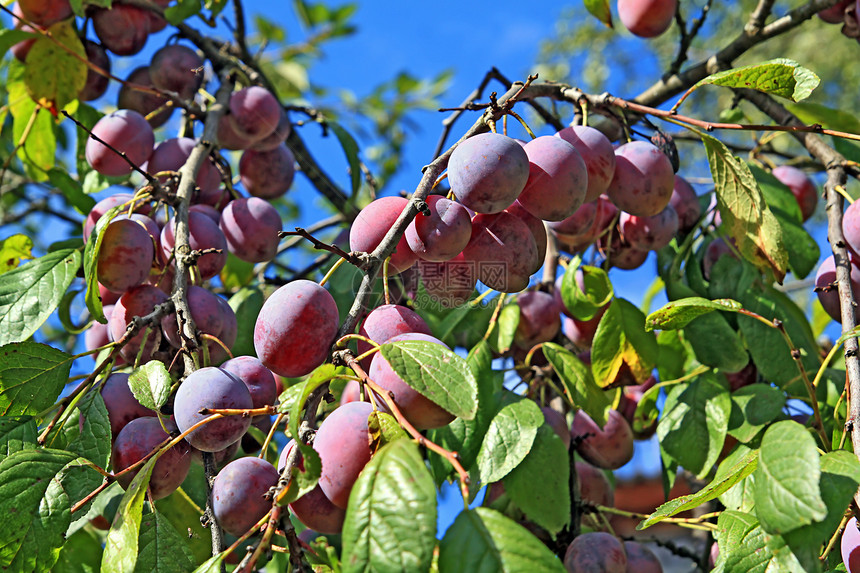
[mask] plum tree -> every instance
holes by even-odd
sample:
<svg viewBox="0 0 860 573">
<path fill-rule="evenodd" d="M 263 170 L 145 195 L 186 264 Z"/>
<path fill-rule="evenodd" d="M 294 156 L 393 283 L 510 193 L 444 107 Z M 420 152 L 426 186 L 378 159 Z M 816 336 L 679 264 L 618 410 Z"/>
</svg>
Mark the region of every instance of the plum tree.
<svg viewBox="0 0 860 573">
<path fill-rule="evenodd" d="M 849 51 L 860 34 L 856 2 L 806 0 L 789 5 L 620 0 L 613 29 L 610 2 L 585 2 L 558 19 L 555 38 L 541 38 L 533 75 L 508 81 L 496 66 L 482 78 L 423 77 L 406 41 L 390 59 L 348 42 L 357 25 L 374 26 L 354 4 L 294 1 L 296 27 L 242 2 L 26 0 L 6 11 L 4 159 L 0 177 L 0 452 L 1 570 L 127 569 L 214 570 L 226 562 L 246 570 L 541 571 L 660 570 L 638 531 L 660 524 L 660 536 L 683 525 L 711 531 L 720 543 L 716 569 L 839 571 L 833 546 L 860 487 L 860 425 L 849 424 L 860 394 L 860 357 L 853 308 L 860 226 L 854 206 L 857 150 L 850 88 L 857 73 Z M 542 11 L 527 12 L 480 47 L 493 66 L 536 41 L 525 29 Z M 625 467 L 679 485 L 657 509 L 628 504 Z M 453 46 L 466 64 L 486 21 L 433 29 L 437 64 Z M 407 61 L 406 70 L 376 86 L 343 86 L 325 74 L 342 71 L 345 52 L 352 76 L 373 82 L 373 73 Z M 665 547 L 704 571 L 709 541 L 693 537 Z M 391 10 L 383 33 L 365 29 L 383 47 L 406 30 Z M 448 107 L 434 148 L 425 111 Z M 286 470 L 287 437 L 302 447 L 297 466 Z M 652 43 L 629 37 L 658 35 L 675 21 L 678 30 Z M 359 336 L 390 345 L 357 363 L 370 347 Z M 652 437 L 632 468 L 633 440 Z M 842 536 L 849 552 L 856 546 L 852 523 Z M 464 504 L 438 503 L 458 488 Z M 828 207 L 810 219 L 819 195 Z M 346 52 L 324 50 L 335 39 Z"/>
</svg>

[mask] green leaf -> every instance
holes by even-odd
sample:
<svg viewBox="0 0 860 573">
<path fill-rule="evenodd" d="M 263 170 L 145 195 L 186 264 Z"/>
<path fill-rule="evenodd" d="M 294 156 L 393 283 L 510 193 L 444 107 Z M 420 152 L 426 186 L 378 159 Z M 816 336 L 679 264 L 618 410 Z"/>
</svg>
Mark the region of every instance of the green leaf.
<svg viewBox="0 0 860 573">
<path fill-rule="evenodd" d="M 790 270 L 799 278 L 805 278 L 816 266 L 821 253 L 816 241 L 806 230 L 803 226 L 802 216 L 799 205 L 791 190 L 770 173 L 753 164 L 747 164 L 758 183 L 766 202 L 775 216 L 781 227 L 785 243 L 789 245 L 788 260 Z"/>
<path fill-rule="evenodd" d="M 516 304 L 508 304 L 502 308 L 499 314 L 496 325 L 488 339 L 492 347 L 497 353 L 502 354 L 506 353 L 511 347 L 516 333 L 520 318 L 520 307 Z"/>
<path fill-rule="evenodd" d="M 661 450 L 673 460 L 702 479 L 710 472 L 722 449 L 727 430 L 731 409 L 731 400 L 727 385 L 711 373 L 706 373 L 687 383 L 673 386 L 668 394 L 657 429 Z"/>
<path fill-rule="evenodd" d="M 176 25 L 198 14 L 202 8 L 202 4 L 200 0 L 178 0 L 177 4 L 167 7 L 164 12 L 166 20 L 172 25 Z"/>
<path fill-rule="evenodd" d="M 685 338 L 693 349 L 696 358 L 703 364 L 720 369 L 726 372 L 738 372 L 749 363 L 749 355 L 740 336 L 729 324 L 725 316 L 719 313 L 711 313 L 701 316 L 690 322 L 684 329 Z"/>
<path fill-rule="evenodd" d="M 172 380 L 163 362 L 153 360 L 132 371 L 128 381 L 129 387 L 137 400 L 141 405 L 152 410 L 158 410 L 167 402 L 172 384 Z"/>
<path fill-rule="evenodd" d="M 52 37 L 40 36 L 31 47 L 26 59 L 25 81 L 30 95 L 34 101 L 56 112 L 77 98 L 86 83 L 87 67 L 85 63 L 86 55 L 83 44 L 77 34 L 72 20 L 64 20 L 51 25 L 48 29 Z"/>
<path fill-rule="evenodd" d="M 228 252 L 227 261 L 220 273 L 219 276 L 225 289 L 232 291 L 248 285 L 254 276 L 254 264 L 240 259 L 233 254 Z"/>
<path fill-rule="evenodd" d="M 746 443 L 751 441 L 761 430 L 764 426 L 779 417 L 786 402 L 785 393 L 769 385 L 763 384 L 754 384 L 737 389 L 731 393 L 732 403 L 732 410 L 729 422 L 728 433 L 740 441 Z"/>
<path fill-rule="evenodd" d="M 80 422 L 75 415 L 75 425 L 80 424 L 81 428 L 76 438 L 68 445 L 68 449 L 76 453 L 83 458 L 89 460 L 103 468 L 107 468 L 111 452 L 111 430 L 109 416 L 103 399 L 99 391 L 89 391 L 81 400 L 78 407 L 80 414 Z"/>
<path fill-rule="evenodd" d="M 195 569 L 193 573 L 221 573 L 222 567 L 222 563 L 226 555 L 223 552 L 208 559 L 196 569 Z"/>
<path fill-rule="evenodd" d="M 529 531 L 509 518 L 498 512 L 487 508 L 480 507 L 461 512 L 447 531 L 440 544 L 439 561 L 439 571 L 459 571 L 505 573 L 518 573 L 526 571 L 532 571 L 565 573 L 565 569 L 560 560 Z"/>
<path fill-rule="evenodd" d="M 19 265 L 21 260 L 32 258 L 32 250 L 33 244 L 32 239 L 22 234 L 16 234 L 8 237 L 0 242 L 0 275 L 12 270 Z"/>
<path fill-rule="evenodd" d="M 290 485 L 290 491 L 284 499 L 284 503 L 289 503 L 309 492 L 317 485 L 321 471 L 321 461 L 317 452 L 311 447 L 296 439 L 297 444 L 302 455 L 304 468 L 300 470 L 297 466 L 293 468 L 293 482 L 296 486 Z M 308 398 L 313 391 L 332 380 L 338 373 L 338 369 L 332 364 L 323 364 L 312 372 L 305 381 L 299 384 L 300 389 L 289 410 L 289 427 L 290 435 L 295 438 L 299 435 L 299 425 L 302 419 L 302 411 Z"/>
<path fill-rule="evenodd" d="M 561 282 L 561 298 L 566 309 L 576 318 L 580 320 L 588 320 L 596 316 L 599 311 L 612 301 L 614 294 L 614 289 L 606 271 L 598 267 L 583 265 L 576 265 L 571 263 L 566 270 Z M 581 275 L 584 290 L 580 289 L 576 278 L 578 271 Z"/>
<path fill-rule="evenodd" d="M 142 518 L 140 526 L 139 547 L 140 549 L 135 569 L 136 573 L 184 573 L 193 571 L 195 567 L 195 562 L 184 537 L 179 534 L 166 517 L 156 510 Z"/>
<path fill-rule="evenodd" d="M 253 333 L 257 318 L 264 302 L 264 295 L 259 289 L 251 287 L 239 289 L 227 302 L 235 313 L 237 321 L 237 337 L 232 349 L 235 356 L 257 356 L 253 341 Z"/>
<path fill-rule="evenodd" d="M 67 382 L 73 359 L 70 355 L 47 345 L 33 342 L 11 343 L 0 347 L 0 415 L 7 416 L 26 414 L 36 414 L 54 404 Z"/>
<path fill-rule="evenodd" d="M 783 536 L 796 555 L 811 551 L 817 557 L 820 546 L 833 536 L 838 528 L 843 515 L 853 495 L 857 490 L 860 473 L 860 463 L 855 455 L 845 450 L 836 450 L 823 455 L 820 460 L 821 470 L 820 491 L 827 508 L 827 516 L 823 520 L 799 528 Z"/>
<path fill-rule="evenodd" d="M 801 223 L 790 220 L 779 209 L 773 209 L 774 214 L 781 227 L 785 243 L 790 246 L 788 253 L 788 260 L 789 268 L 798 279 L 803 279 L 816 267 L 820 256 L 820 249 L 814 238 L 806 230 Z"/>
<path fill-rule="evenodd" d="M 474 419 L 468 421 L 458 417 L 447 426 L 429 431 L 428 436 L 433 441 L 452 451 L 457 451 L 462 464 L 467 471 L 472 470 L 475 463 L 488 427 L 496 411 L 497 402 L 495 396 L 502 386 L 502 373 L 492 370 L 492 352 L 487 341 L 482 340 L 472 348 L 466 360 L 478 382 L 478 402 L 479 406 Z M 430 456 L 430 463 L 437 478 L 447 475 L 453 470 L 453 466 L 440 456 Z"/>
<path fill-rule="evenodd" d="M 780 536 L 772 536 L 764 531 L 754 516 L 736 511 L 723 511 L 718 520 L 718 540 L 720 552 L 716 570 L 726 573 L 750 573 L 787 572 L 798 573 L 818 570 L 817 563 L 802 564 Z"/>
<path fill-rule="evenodd" d="M 773 271 L 777 281 L 781 283 L 788 268 L 788 257 L 780 225 L 766 203 L 763 195 L 746 163 L 734 156 L 722 142 L 704 133 L 699 133 L 705 147 L 714 181 L 718 205 L 723 222 L 722 227 L 734 240 L 741 254 L 760 269 Z"/>
<path fill-rule="evenodd" d="M 610 4 L 608 0 L 584 0 L 584 4 L 588 12 L 609 28 L 613 28 Z"/>
<path fill-rule="evenodd" d="M 439 344 L 425 341 L 403 341 L 383 344 L 380 351 L 382 355 L 394 371 L 402 380 L 421 394 L 455 416 L 468 420 L 473 419 L 477 409 L 477 382 L 466 361 L 447 348 Z"/>
<path fill-rule="evenodd" d="M 668 303 L 658 310 L 647 316 L 645 324 L 645 329 L 650 331 L 655 329 L 668 330 L 680 329 L 684 327 L 697 317 L 719 310 L 732 312 L 736 312 L 743 308 L 739 302 L 729 299 L 710 300 L 699 297 L 688 297 Z"/>
<path fill-rule="evenodd" d="M 711 75 L 697 83 L 694 89 L 700 86 L 710 84 L 733 88 L 747 88 L 782 97 L 797 102 L 807 98 L 818 85 L 820 80 L 817 75 L 810 70 L 791 60 L 783 58 L 778 58 L 761 63 L 723 71 Z"/>
<path fill-rule="evenodd" d="M 103 312 L 103 306 L 99 294 L 97 268 L 100 248 L 108 227 L 112 220 L 123 211 L 123 206 L 119 205 L 110 209 L 101 216 L 93 229 L 84 249 L 83 262 L 85 280 L 87 287 L 85 301 L 93 319 L 103 324 L 107 322 Z"/>
<path fill-rule="evenodd" d="M 592 370 L 596 383 L 603 388 L 611 385 L 625 363 L 638 383 L 644 382 L 650 375 L 656 364 L 658 348 L 655 336 L 651 333 L 645 331 L 645 315 L 636 306 L 623 299 L 614 299 L 601 319 L 595 334 L 591 352 Z"/>
<path fill-rule="evenodd" d="M 83 17 L 87 16 L 84 6 L 84 0 L 70 0 L 70 4 L 76 16 Z M 112 0 L 86 0 L 87 7 L 96 7 L 110 9 L 112 5 Z"/>
<path fill-rule="evenodd" d="M 783 386 L 794 381 L 798 388 L 803 388 L 797 362 L 793 359 L 788 345 L 779 330 L 771 327 L 754 318 L 741 315 L 738 319 L 738 326 L 747 343 L 750 354 L 761 376 L 767 381 Z M 745 309 L 758 314 L 768 320 L 777 319 L 782 321 L 787 333 L 795 346 L 801 351 L 801 362 L 807 372 L 816 372 L 821 362 L 817 354 L 817 345 L 809 330 L 808 321 L 790 299 L 773 289 L 765 290 L 752 289 L 742 295 L 741 299 Z"/>
<path fill-rule="evenodd" d="M 95 205 L 96 201 L 91 197 L 84 193 L 81 183 L 70 176 L 67 171 L 53 166 L 48 172 L 48 177 L 51 184 L 59 189 L 71 206 L 82 215 L 87 216 Z"/>
<path fill-rule="evenodd" d="M 754 496 L 757 515 L 764 530 L 771 533 L 783 534 L 815 521 L 826 518 L 827 508 L 821 497 L 819 482 L 821 473 L 815 440 L 804 427 L 794 421 L 782 421 L 772 425 L 766 431 L 762 440 L 759 465 L 755 473 L 756 486 Z"/>
<path fill-rule="evenodd" d="M 538 429 L 545 421 L 544 415 L 534 401 L 521 398 L 512 394 L 506 394 L 507 399 L 490 423 L 478 454 L 477 461 L 482 483 L 491 483 L 499 480 L 520 464 L 532 447 Z"/>
<path fill-rule="evenodd" d="M 375 410 L 368 416 L 368 429 L 371 441 L 371 450 L 372 454 L 387 444 L 408 436 L 393 415 Z"/>
<path fill-rule="evenodd" d="M 568 350 L 554 343 L 545 343 L 542 347 L 544 355 L 552 366 L 562 384 L 564 394 L 571 406 L 582 408 L 601 428 L 605 424 L 611 403 L 605 391 L 598 387 L 589 368 L 581 360 Z"/>
<path fill-rule="evenodd" d="M 35 421 L 31 416 L 0 416 L 0 462 L 11 454 L 24 449 L 32 449 L 37 447 L 37 429 Z"/>
<path fill-rule="evenodd" d="M 727 509 L 748 512 L 754 509 L 753 497 L 755 480 L 755 473 L 749 475 L 719 495 L 719 500 Z M 716 476 L 718 477 L 726 474 L 745 457 L 753 451 L 758 451 L 757 445 L 738 443 L 717 467 Z"/>
<path fill-rule="evenodd" d="M 531 450 L 522 462 L 503 479 L 505 490 L 512 500 L 523 512 L 528 519 L 555 535 L 570 522 L 569 462 L 567 448 L 552 428 L 545 424 L 539 428 Z"/>
<path fill-rule="evenodd" d="M 350 133 L 337 123 L 329 120 L 326 125 L 333 131 L 339 142 L 345 154 L 348 161 L 351 185 L 351 193 L 354 197 L 360 186 L 361 182 L 361 170 L 360 161 L 358 156 L 359 150 L 357 143 Z"/>
<path fill-rule="evenodd" d="M 43 256 L 4 274 L 0 275 L 0 345 L 26 340 L 37 330 L 57 307 L 71 282 L 75 277 L 80 264 L 80 254 L 77 250 L 65 249 Z"/>
<path fill-rule="evenodd" d="M 89 462 L 80 456 L 65 469 L 61 478 L 64 494 L 69 500 L 70 504 L 74 505 L 83 501 L 104 482 L 104 477 L 92 467 Z M 92 507 L 98 508 L 101 504 L 97 504 L 95 500 L 91 499 L 81 505 L 80 509 L 71 515 L 71 523 L 65 534 L 78 530 L 91 520 L 94 515 L 90 516 L 89 512 Z"/>
<path fill-rule="evenodd" d="M 0 56 L 5 55 L 11 47 L 18 43 L 31 39 L 39 38 L 39 35 L 35 33 L 17 29 L 11 29 L 5 28 L 0 30 Z"/>
<path fill-rule="evenodd" d="M 818 124 L 825 128 L 838 130 L 856 134 L 860 134 L 860 119 L 856 118 L 856 113 L 830 108 L 819 103 L 809 102 L 801 103 L 785 103 L 785 107 L 795 115 L 804 123 L 811 125 Z"/>
<path fill-rule="evenodd" d="M 432 562 L 436 534 L 437 502 L 434 484 L 416 445 L 409 440 L 398 440 L 380 449 L 359 475 L 350 496 L 342 535 L 343 543 L 343 571 L 429 571 Z"/>
<path fill-rule="evenodd" d="M 195 564 L 203 562 L 211 555 L 211 536 L 208 528 L 204 528 L 199 520 L 204 513 L 181 487 L 167 497 L 156 501 L 155 505 L 160 514 L 170 521 L 174 528 L 181 533 L 187 532 L 187 536 L 183 536 L 193 555 Z"/>
<path fill-rule="evenodd" d="M 0 464 L 0 512 L 4 517 L 3 525 L 0 529 L 0 567 L 16 571 L 49 571 L 56 560 L 60 549 L 64 542 L 64 534 L 70 523 L 70 500 L 63 490 L 61 475 L 64 469 L 77 459 L 77 455 L 65 451 L 49 449 L 25 449 L 8 456 Z"/>
<path fill-rule="evenodd" d="M 785 218 L 798 223 L 802 223 L 802 214 L 797 200 L 789 188 L 778 179 L 771 173 L 752 163 L 747 162 L 747 166 L 756 180 L 769 207 L 775 211 L 781 211 Z"/>
<path fill-rule="evenodd" d="M 696 508 L 706 502 L 716 498 L 749 475 L 756 469 L 758 460 L 758 450 L 751 450 L 733 466 L 721 474 L 719 473 L 707 486 L 695 493 L 673 499 L 659 506 L 650 516 L 636 527 L 640 530 L 649 527 L 679 513 Z"/>
<path fill-rule="evenodd" d="M 7 89 L 10 111 L 13 117 L 13 140 L 17 142 L 24 141 L 24 145 L 18 148 L 17 155 L 24 165 L 28 176 L 37 181 L 43 181 L 47 179 L 46 171 L 54 166 L 57 145 L 54 119 L 47 109 L 38 107 L 29 94 L 24 79 L 26 66 L 14 59 L 9 65 Z"/>
<path fill-rule="evenodd" d="M 134 572 L 138 558 L 139 538 L 142 515 L 143 504 L 153 468 L 160 456 L 159 452 L 147 461 L 135 476 L 122 498 L 110 530 L 107 535 L 101 568 L 102 573 L 125 573 Z"/>
<path fill-rule="evenodd" d="M 86 159 L 86 146 L 89 136 L 87 131 L 75 126 L 76 141 L 75 150 L 75 162 L 78 179 L 81 183 L 84 193 L 91 194 L 107 188 L 109 184 L 106 177 L 93 170 Z M 76 120 L 89 130 L 104 116 L 102 112 L 85 103 L 79 102 L 78 109 L 74 115 Z"/>
<path fill-rule="evenodd" d="M 82 529 L 69 536 L 60 550 L 57 561 L 51 569 L 52 573 L 92 573 L 99 570 L 102 553 L 102 544 L 98 536 L 92 531 Z"/>
</svg>

